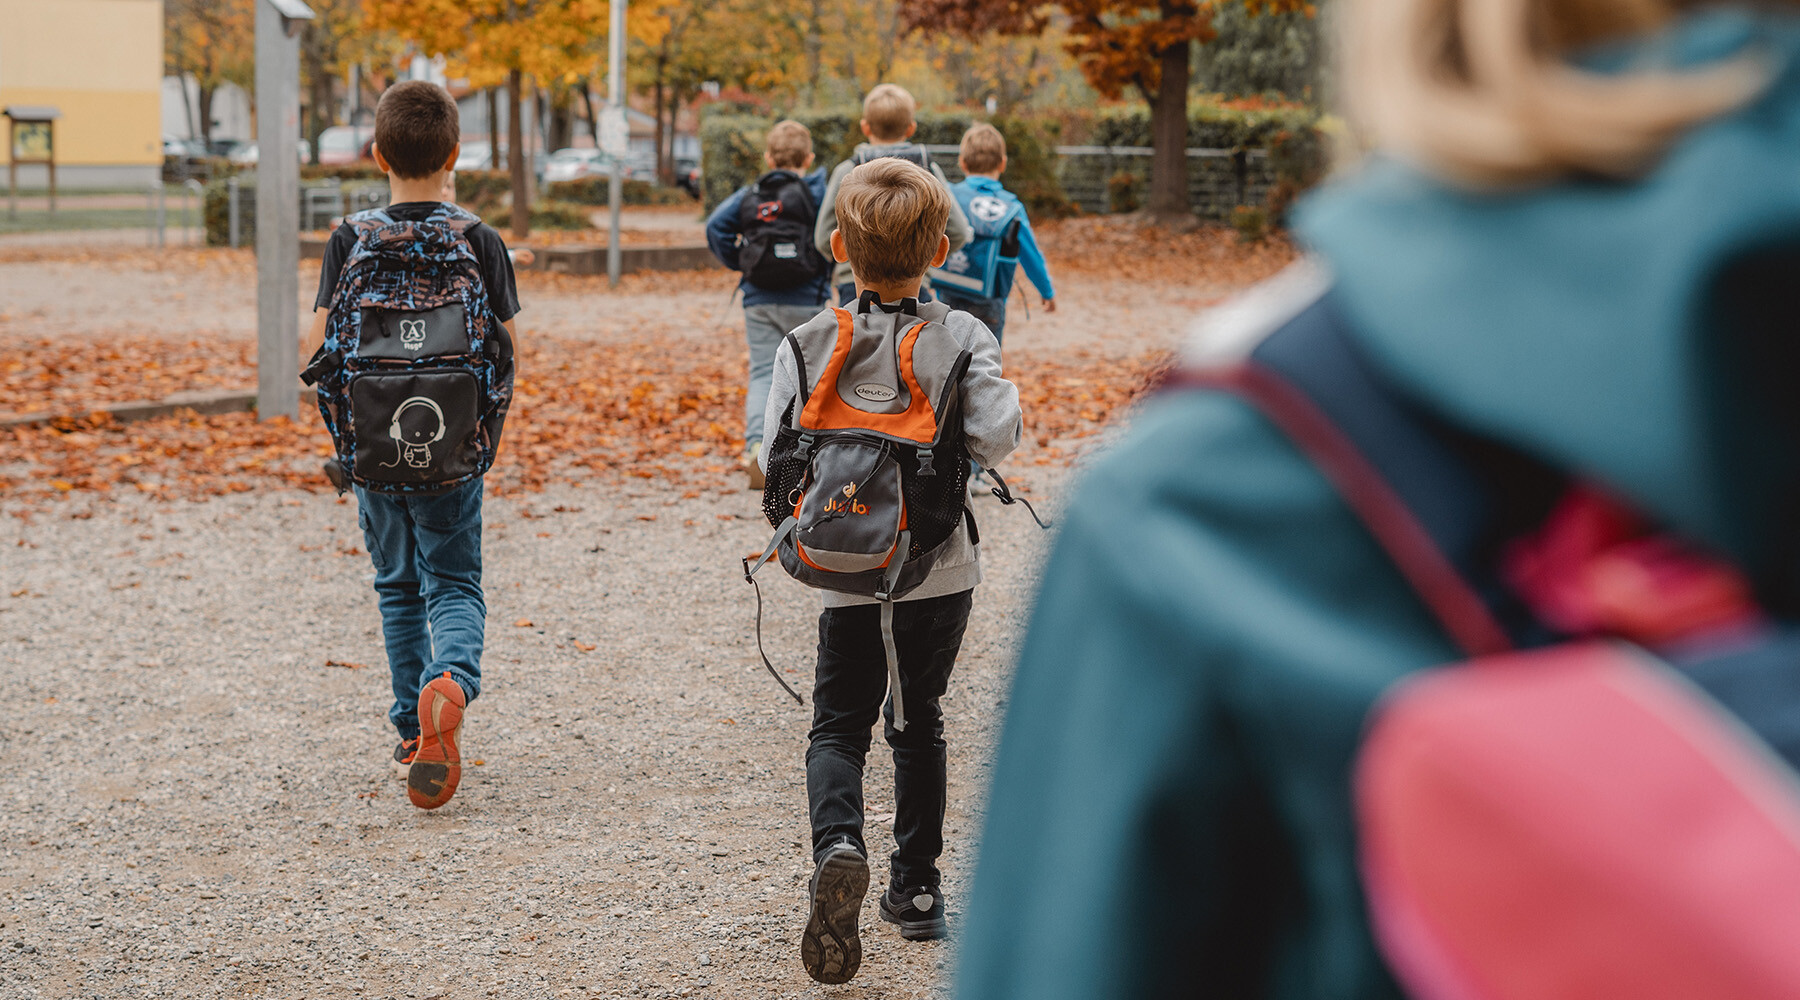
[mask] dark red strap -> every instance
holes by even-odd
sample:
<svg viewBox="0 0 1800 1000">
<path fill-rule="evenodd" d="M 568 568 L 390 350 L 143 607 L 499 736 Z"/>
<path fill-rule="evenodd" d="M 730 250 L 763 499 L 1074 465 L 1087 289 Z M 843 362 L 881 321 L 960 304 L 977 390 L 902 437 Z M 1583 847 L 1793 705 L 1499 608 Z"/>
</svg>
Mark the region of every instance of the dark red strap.
<svg viewBox="0 0 1800 1000">
<path fill-rule="evenodd" d="M 1192 387 L 1228 391 L 1249 401 L 1309 457 L 1380 544 L 1453 640 L 1471 657 L 1509 651 L 1514 645 L 1471 585 L 1462 577 L 1397 493 L 1348 436 L 1333 423 L 1310 398 L 1269 369 L 1252 362 L 1220 370 L 1176 372 L 1166 384 L 1171 388 Z"/>
</svg>

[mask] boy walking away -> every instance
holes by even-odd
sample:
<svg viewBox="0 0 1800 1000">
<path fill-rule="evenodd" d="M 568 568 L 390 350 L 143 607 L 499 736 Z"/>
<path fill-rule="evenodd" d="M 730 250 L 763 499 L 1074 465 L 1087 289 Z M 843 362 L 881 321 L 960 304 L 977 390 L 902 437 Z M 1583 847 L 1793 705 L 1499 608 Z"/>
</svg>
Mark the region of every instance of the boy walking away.
<svg viewBox="0 0 1800 1000">
<path fill-rule="evenodd" d="M 813 318 L 828 300 L 831 263 L 813 245 L 813 230 L 825 195 L 826 181 L 824 169 L 808 172 L 814 161 L 810 131 L 797 121 L 785 120 L 771 128 L 766 138 L 765 159 L 769 172 L 721 202 L 706 222 L 708 246 L 723 265 L 742 274 L 739 286 L 743 298 L 749 374 L 745 406 L 745 461 L 752 490 L 765 486 L 760 456 L 764 435 L 764 416 L 775 352 L 786 333 Z"/>
<path fill-rule="evenodd" d="M 869 880 L 861 782 L 871 732 L 886 699 L 884 736 L 894 755 L 895 847 L 878 912 L 908 939 L 937 939 L 947 932 L 939 872 L 947 777 L 941 706 L 982 572 L 963 494 L 969 456 L 990 467 L 1015 450 L 1023 428 L 1017 388 L 1002 377 L 998 342 L 977 319 L 939 303 L 917 301 L 925 271 L 950 252 L 944 228 L 954 204 L 945 185 L 913 162 L 881 157 L 849 171 L 838 196 L 838 223 L 830 242 L 836 260 L 851 264 L 858 298 L 853 309 L 831 308 L 789 334 L 778 351 L 765 421 L 777 431 L 765 456 L 769 476 L 763 504 L 779 530 L 758 566 L 776 553 L 793 577 L 825 591 L 806 765 L 815 870 L 801 956 L 809 976 L 823 983 L 848 982 L 860 966 L 859 914 Z"/>
<path fill-rule="evenodd" d="M 325 471 L 339 489 L 354 489 L 364 536 L 372 559 L 395 701 L 388 715 L 401 737 L 392 757 L 416 807 L 434 809 L 453 797 L 461 776 L 460 730 L 467 704 L 478 695 L 486 610 L 481 583 L 481 479 L 495 458 L 513 385 L 512 319 L 519 307 L 512 268 L 501 236 L 469 213 L 442 200 L 446 176 L 457 160 L 459 127 L 456 104 L 441 87 L 416 80 L 389 88 L 377 106 L 374 157 L 391 182 L 391 205 L 350 216 L 332 235 L 323 261 L 311 340 L 320 345 L 302 378 L 318 387 L 318 404 L 337 451 Z"/>
<path fill-rule="evenodd" d="M 942 267 L 931 270 L 934 290 L 948 305 L 979 318 L 1002 341 L 1007 304 L 1019 265 L 1042 297 L 1046 312 L 1056 311 L 1055 291 L 1022 201 L 1003 187 L 999 179 L 1007 164 L 1005 139 L 993 125 L 979 122 L 967 129 L 960 143 L 959 165 L 967 177 L 950 188 L 972 229 L 970 243 L 950 255 Z"/>
<path fill-rule="evenodd" d="M 814 232 L 814 242 L 819 252 L 829 258 L 832 254 L 831 235 L 838 228 L 836 200 L 840 185 L 853 168 L 883 158 L 898 158 L 927 169 L 948 192 L 949 185 L 943 171 L 932 161 L 925 147 L 909 141 L 916 130 L 916 102 L 908 91 L 894 84 L 880 84 L 866 95 L 860 127 L 868 142 L 858 145 L 849 160 L 837 165 L 831 174 Z M 950 211 L 942 233 L 949 239 L 949 252 L 955 252 L 968 242 L 971 236 L 970 223 L 953 197 Z M 841 257 L 831 278 L 841 305 L 849 305 L 858 293 L 851 268 Z M 920 300 L 930 300 L 930 282 L 921 284 Z"/>
</svg>

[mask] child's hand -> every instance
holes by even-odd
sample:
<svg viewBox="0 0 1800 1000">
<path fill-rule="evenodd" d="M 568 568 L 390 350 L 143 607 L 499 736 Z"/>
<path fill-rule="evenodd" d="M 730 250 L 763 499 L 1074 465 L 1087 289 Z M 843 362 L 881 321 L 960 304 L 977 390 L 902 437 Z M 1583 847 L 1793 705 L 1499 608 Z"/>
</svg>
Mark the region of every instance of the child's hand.
<svg viewBox="0 0 1800 1000">
<path fill-rule="evenodd" d="M 535 254 L 530 248 L 519 248 L 509 251 L 516 267 L 531 267 L 535 261 Z"/>
<path fill-rule="evenodd" d="M 1057 311 L 1057 300 L 1054 298 L 1043 300 L 1044 311 L 1047 313 L 1053 313 Z"/>
</svg>

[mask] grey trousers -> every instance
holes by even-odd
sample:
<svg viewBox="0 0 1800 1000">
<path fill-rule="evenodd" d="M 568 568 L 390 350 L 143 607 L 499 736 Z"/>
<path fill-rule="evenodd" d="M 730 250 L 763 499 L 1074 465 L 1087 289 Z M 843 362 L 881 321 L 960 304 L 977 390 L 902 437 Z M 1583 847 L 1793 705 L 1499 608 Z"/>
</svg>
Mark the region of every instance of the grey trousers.
<svg viewBox="0 0 1800 1000">
<path fill-rule="evenodd" d="M 764 438 L 765 409 L 772 383 L 774 358 L 781 343 L 789 332 L 815 317 L 824 306 L 758 304 L 745 307 L 745 327 L 749 364 L 749 377 L 745 403 L 745 438 L 747 446 Z"/>
</svg>

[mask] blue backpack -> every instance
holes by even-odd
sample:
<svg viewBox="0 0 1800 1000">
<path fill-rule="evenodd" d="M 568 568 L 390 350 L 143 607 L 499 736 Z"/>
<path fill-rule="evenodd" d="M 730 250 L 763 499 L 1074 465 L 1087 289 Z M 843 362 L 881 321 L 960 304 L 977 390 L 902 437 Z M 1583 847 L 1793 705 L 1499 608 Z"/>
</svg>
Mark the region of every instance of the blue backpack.
<svg viewBox="0 0 1800 1000">
<path fill-rule="evenodd" d="M 1016 198 L 991 194 L 977 190 L 965 180 L 950 187 L 972 227 L 972 237 L 966 245 L 952 253 L 942 267 L 932 268 L 929 273 L 934 287 L 974 298 L 991 299 L 1002 297 L 1001 276 L 1017 263 L 1020 245 L 1019 236 L 1025 209 Z"/>
<path fill-rule="evenodd" d="M 301 378 L 317 388 L 317 404 L 337 450 L 336 469 L 328 462 L 327 473 L 341 491 L 349 482 L 382 493 L 437 493 L 481 477 L 492 464 L 513 390 L 512 344 L 504 328 L 493 316 L 477 259 L 464 233 L 480 219 L 447 203 L 421 221 L 396 221 L 382 208 L 358 213 L 343 220 L 357 235 L 334 292 L 324 341 Z"/>
</svg>

